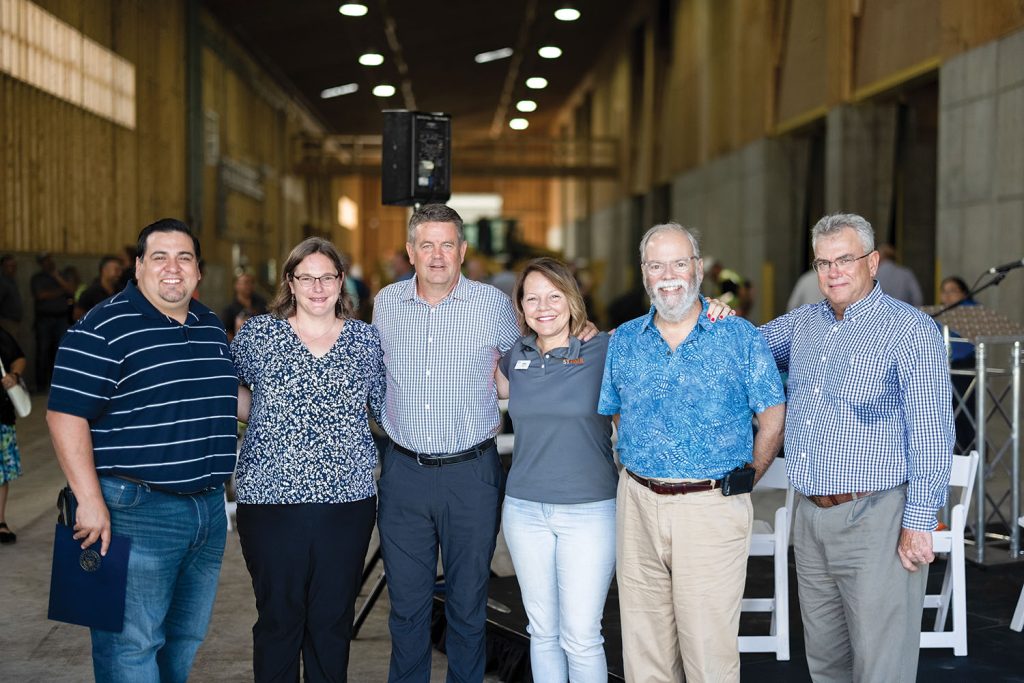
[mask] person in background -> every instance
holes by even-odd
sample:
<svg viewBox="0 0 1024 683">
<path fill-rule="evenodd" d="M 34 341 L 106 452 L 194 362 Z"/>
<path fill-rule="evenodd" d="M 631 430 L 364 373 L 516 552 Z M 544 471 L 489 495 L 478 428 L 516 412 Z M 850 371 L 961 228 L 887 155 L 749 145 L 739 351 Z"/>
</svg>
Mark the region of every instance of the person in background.
<svg viewBox="0 0 1024 683">
<path fill-rule="evenodd" d="M 137 246 L 129 244 L 124 246 L 119 255 L 122 266 L 122 274 L 119 282 L 116 288 L 120 292 L 128 283 L 135 281 L 135 263 L 137 255 Z"/>
<path fill-rule="evenodd" d="M 239 330 L 238 319 L 242 315 L 242 321 L 267 312 L 266 300 L 255 292 L 255 277 L 248 273 L 242 272 L 236 276 L 234 283 L 234 297 L 232 301 L 221 313 L 221 320 L 227 332 L 229 342 Z"/>
<path fill-rule="evenodd" d="M 389 261 L 392 282 L 400 282 L 412 279 L 415 275 L 415 271 L 413 265 L 405 251 L 399 249 L 392 254 Z"/>
<path fill-rule="evenodd" d="M 895 260 L 897 255 L 895 247 L 890 244 L 882 244 L 878 246 L 879 262 L 875 278 L 878 282 L 883 292 L 894 298 L 904 301 L 916 307 L 923 306 L 923 297 L 921 289 L 916 277 L 910 269 L 898 264 Z"/>
<path fill-rule="evenodd" d="M 0 257 L 0 328 L 5 330 L 13 336 L 17 336 L 23 316 L 24 306 L 16 279 L 17 275 L 17 261 L 12 255 L 7 254 Z"/>
<path fill-rule="evenodd" d="M 376 328 L 352 318 L 353 310 L 344 289 L 345 265 L 335 246 L 322 238 L 310 237 L 294 248 L 284 263 L 282 282 L 269 314 L 253 317 L 244 324 L 230 345 L 241 384 L 239 418 L 248 421 L 236 472 L 238 535 L 255 594 L 258 616 L 253 632 L 253 664 L 255 681 L 298 681 L 301 662 L 306 682 L 346 681 L 356 596 L 376 515 L 376 447 L 369 429 L 367 405 L 378 420 L 383 409 L 385 382 L 382 352 Z"/>
<path fill-rule="evenodd" d="M 69 325 L 69 309 L 68 302 L 74 293 L 74 285 L 61 275 L 51 254 L 43 251 L 36 259 L 41 269 L 30 279 L 30 287 L 34 301 L 35 318 L 34 325 L 36 338 L 35 383 L 37 391 L 46 391 L 49 387 L 58 346 Z"/>
<path fill-rule="evenodd" d="M 958 402 L 954 396 L 954 406 L 957 453 L 967 453 L 975 446 L 976 432 L 974 418 L 976 403 L 970 396 L 962 409 L 957 410 Z M 951 276 L 942 280 L 940 287 L 940 303 L 945 307 L 957 304 L 961 306 L 979 306 L 978 302 L 970 296 L 970 290 L 965 281 L 957 276 Z M 961 334 L 951 328 L 950 357 L 950 368 L 956 370 L 973 370 L 975 366 L 975 345 L 969 341 L 959 338 Z M 951 374 L 951 381 L 959 397 L 964 398 L 975 380 L 972 374 Z"/>
<path fill-rule="evenodd" d="M 106 255 L 100 259 L 98 277 L 78 296 L 74 308 L 73 317 L 76 321 L 82 317 L 95 306 L 120 290 L 116 289 L 120 283 L 123 269 L 120 259 L 116 256 Z"/>
<path fill-rule="evenodd" d="M 609 335 L 601 333 L 583 345 L 578 337 L 588 323 L 585 305 L 571 269 L 555 259 L 543 257 L 527 263 L 515 286 L 513 300 L 524 336 L 498 362 L 497 395 L 510 398 L 509 411 L 516 433 L 511 470 L 508 477 L 502 515 L 504 535 L 511 554 L 529 622 L 531 668 L 535 682 L 605 683 L 608 673 L 600 624 L 615 564 L 615 498 L 617 475 L 611 447 L 611 418 L 596 413 Z"/>
<path fill-rule="evenodd" d="M 5 515 L 10 482 L 20 476 L 22 471 L 15 427 L 16 416 L 13 405 L 6 390 L 17 384 L 26 367 L 24 354 L 13 336 L 0 327 L 0 357 L 5 373 L 2 379 L 3 389 L 0 393 L 0 544 L 11 544 L 16 542 L 16 535 L 7 524 Z"/>
<path fill-rule="evenodd" d="M 818 285 L 817 274 L 812 268 L 800 276 L 800 277 L 795 285 L 787 302 L 787 311 L 792 311 L 804 305 L 818 302 L 822 300 L 822 295 Z"/>
</svg>

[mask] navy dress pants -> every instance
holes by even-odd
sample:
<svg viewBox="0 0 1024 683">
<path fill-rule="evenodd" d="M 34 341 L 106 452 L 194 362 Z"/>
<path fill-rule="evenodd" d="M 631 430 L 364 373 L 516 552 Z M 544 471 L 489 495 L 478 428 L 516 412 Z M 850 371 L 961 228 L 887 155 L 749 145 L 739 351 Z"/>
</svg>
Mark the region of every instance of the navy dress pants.
<svg viewBox="0 0 1024 683">
<path fill-rule="evenodd" d="M 389 624 L 392 640 L 389 681 L 393 683 L 429 683 L 431 667 L 430 628 L 433 592 L 437 574 L 437 557 L 439 548 L 444 570 L 447 627 L 448 683 L 479 683 L 483 679 L 485 664 L 486 599 L 505 477 L 494 446 L 473 460 L 439 467 L 427 467 L 389 446 L 383 460 L 379 491 L 380 502 L 378 523 L 391 609 Z"/>
</svg>

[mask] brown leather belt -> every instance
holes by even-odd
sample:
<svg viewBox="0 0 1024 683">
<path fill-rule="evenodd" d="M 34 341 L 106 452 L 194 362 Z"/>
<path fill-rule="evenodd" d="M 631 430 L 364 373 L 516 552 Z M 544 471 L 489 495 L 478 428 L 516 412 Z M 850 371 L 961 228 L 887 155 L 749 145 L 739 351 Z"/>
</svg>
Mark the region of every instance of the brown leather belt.
<svg viewBox="0 0 1024 683">
<path fill-rule="evenodd" d="M 870 496 L 873 492 L 857 492 L 855 493 L 849 493 L 826 495 L 812 495 L 804 496 L 812 503 L 821 508 L 828 508 L 840 505 L 855 500 L 864 498 Z"/>
<path fill-rule="evenodd" d="M 664 495 L 693 493 L 714 490 L 720 486 L 720 481 L 716 480 L 708 480 L 696 482 L 682 482 L 674 483 L 662 482 L 649 479 L 640 476 L 627 469 L 627 472 L 630 477 L 641 485 L 655 493 Z"/>
</svg>

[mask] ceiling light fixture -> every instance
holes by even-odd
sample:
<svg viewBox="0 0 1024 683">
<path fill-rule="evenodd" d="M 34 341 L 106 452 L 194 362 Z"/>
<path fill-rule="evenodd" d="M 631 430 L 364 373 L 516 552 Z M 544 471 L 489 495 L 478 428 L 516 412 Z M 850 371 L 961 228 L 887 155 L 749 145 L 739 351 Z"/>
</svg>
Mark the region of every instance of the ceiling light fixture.
<svg viewBox="0 0 1024 683">
<path fill-rule="evenodd" d="M 361 65 L 368 66 L 378 66 L 382 64 L 384 60 L 383 55 L 373 52 L 368 52 L 359 56 L 358 60 Z"/>
<path fill-rule="evenodd" d="M 538 51 L 539 56 L 546 59 L 556 59 L 562 55 L 562 50 L 555 46 L 542 46 Z"/>
<path fill-rule="evenodd" d="M 474 58 L 476 63 L 481 64 L 504 59 L 513 55 L 513 48 L 502 48 L 477 54 Z"/>
<path fill-rule="evenodd" d="M 554 15 L 556 19 L 567 22 L 576 20 L 580 18 L 581 14 L 578 10 L 570 6 L 565 6 L 554 11 Z"/>
<path fill-rule="evenodd" d="M 368 11 L 367 5 L 360 3 L 344 3 L 339 8 L 338 12 L 345 16 L 358 17 L 366 15 Z"/>
<path fill-rule="evenodd" d="M 539 77 L 531 77 L 526 80 L 526 85 L 528 88 L 537 90 L 546 88 L 548 84 L 547 78 Z"/>
<path fill-rule="evenodd" d="M 358 84 L 353 83 L 343 85 L 330 88 L 323 90 L 320 95 L 322 99 L 328 99 L 357 92 L 359 88 Z"/>
<path fill-rule="evenodd" d="M 524 118 L 514 118 L 509 121 L 509 127 L 515 130 L 524 130 L 528 128 L 529 124 L 528 120 Z"/>
<path fill-rule="evenodd" d="M 532 100 L 521 100 L 516 103 L 516 109 L 521 112 L 528 113 L 535 111 L 537 108 L 537 103 Z"/>
<path fill-rule="evenodd" d="M 394 86 L 387 84 L 381 84 L 374 87 L 372 91 L 373 95 L 380 97 L 390 97 L 394 95 L 396 91 Z"/>
</svg>

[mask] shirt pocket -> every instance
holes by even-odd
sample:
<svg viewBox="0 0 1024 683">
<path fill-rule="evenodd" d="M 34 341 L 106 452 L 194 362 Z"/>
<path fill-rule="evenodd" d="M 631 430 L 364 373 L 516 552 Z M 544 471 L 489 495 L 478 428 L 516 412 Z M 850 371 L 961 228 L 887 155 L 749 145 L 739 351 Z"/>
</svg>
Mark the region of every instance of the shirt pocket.
<svg viewBox="0 0 1024 683">
<path fill-rule="evenodd" d="M 859 411 L 868 414 L 881 413 L 886 397 L 895 391 L 894 371 L 888 357 L 869 353 L 855 353 L 850 355 L 842 374 L 840 382 L 840 398 Z"/>
</svg>

